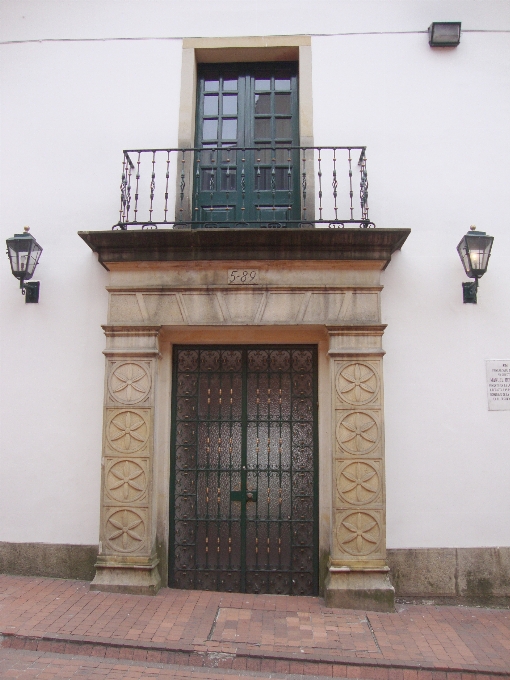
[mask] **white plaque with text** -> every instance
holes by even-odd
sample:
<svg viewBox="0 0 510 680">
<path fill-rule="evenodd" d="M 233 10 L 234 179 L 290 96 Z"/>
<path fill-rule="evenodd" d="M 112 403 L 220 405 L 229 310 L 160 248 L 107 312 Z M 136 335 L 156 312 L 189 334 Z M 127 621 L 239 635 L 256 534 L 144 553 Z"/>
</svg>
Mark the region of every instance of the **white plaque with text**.
<svg viewBox="0 0 510 680">
<path fill-rule="evenodd" d="M 510 360 L 486 360 L 488 398 L 488 410 L 510 410 Z"/>
</svg>

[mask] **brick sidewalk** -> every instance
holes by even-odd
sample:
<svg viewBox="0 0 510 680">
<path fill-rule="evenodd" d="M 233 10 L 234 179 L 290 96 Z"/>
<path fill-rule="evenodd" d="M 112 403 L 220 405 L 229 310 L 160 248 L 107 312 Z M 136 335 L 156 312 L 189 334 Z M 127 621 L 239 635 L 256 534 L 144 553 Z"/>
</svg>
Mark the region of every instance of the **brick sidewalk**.
<svg viewBox="0 0 510 680">
<path fill-rule="evenodd" d="M 327 609 L 319 598 L 265 595 L 261 596 L 163 589 L 154 597 L 89 592 L 89 583 L 51 579 L 12 577 L 0 575 L 0 630 L 3 636 L 2 648 L 20 649 L 54 654 L 84 655 L 106 659 L 127 659 L 144 663 L 169 664 L 273 673 L 300 674 L 380 680 L 474 680 L 474 676 L 510 677 L 510 611 L 442 606 L 401 605 L 393 614 Z"/>
</svg>

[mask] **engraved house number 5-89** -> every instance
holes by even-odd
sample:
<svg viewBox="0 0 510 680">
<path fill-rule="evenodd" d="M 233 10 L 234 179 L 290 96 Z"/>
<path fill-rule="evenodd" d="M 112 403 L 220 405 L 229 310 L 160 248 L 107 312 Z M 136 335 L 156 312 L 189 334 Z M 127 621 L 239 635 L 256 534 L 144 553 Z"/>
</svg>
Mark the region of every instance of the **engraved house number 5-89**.
<svg viewBox="0 0 510 680">
<path fill-rule="evenodd" d="M 258 283 L 258 276 L 259 272 L 255 269 L 228 269 L 228 284 L 240 285 L 247 284 L 251 284 Z"/>
</svg>

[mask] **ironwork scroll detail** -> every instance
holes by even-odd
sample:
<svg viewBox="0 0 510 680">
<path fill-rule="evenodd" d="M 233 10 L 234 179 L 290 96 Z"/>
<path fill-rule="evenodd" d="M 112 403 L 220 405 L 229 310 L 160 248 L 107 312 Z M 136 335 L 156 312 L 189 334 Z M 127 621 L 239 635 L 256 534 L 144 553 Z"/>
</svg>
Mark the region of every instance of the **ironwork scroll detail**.
<svg viewBox="0 0 510 680">
<path fill-rule="evenodd" d="M 239 592 L 311 595 L 317 592 L 316 402 L 317 361 L 315 347 L 212 347 L 176 347 L 174 361 L 174 376 L 172 452 L 172 518 L 170 561 L 171 567 L 170 584 L 174 587 Z"/>
<path fill-rule="evenodd" d="M 300 147 L 291 145 L 246 147 L 212 147 L 126 150 L 123 153 L 119 218 L 113 229 L 170 227 L 175 229 L 192 228 L 307 228 L 311 226 L 335 228 L 356 227 L 366 228 L 376 226 L 369 218 L 367 159 L 365 146 Z M 169 188 L 175 186 L 175 216 L 170 209 L 172 195 Z M 189 219 L 190 205 L 186 204 L 188 198 L 193 204 L 193 219 Z M 187 179 L 194 184 L 188 190 Z M 313 209 L 313 197 L 316 203 L 316 215 Z M 354 198 L 359 193 L 359 203 Z"/>
</svg>

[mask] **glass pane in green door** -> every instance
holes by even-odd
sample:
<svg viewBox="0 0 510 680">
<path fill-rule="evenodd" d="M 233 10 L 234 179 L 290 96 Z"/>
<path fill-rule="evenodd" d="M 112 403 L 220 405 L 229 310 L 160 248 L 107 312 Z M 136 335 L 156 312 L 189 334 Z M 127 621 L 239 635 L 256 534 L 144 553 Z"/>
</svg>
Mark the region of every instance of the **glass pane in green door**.
<svg viewBox="0 0 510 680">
<path fill-rule="evenodd" d="M 255 114 L 267 114 L 271 112 L 271 94 L 255 94 L 254 98 L 255 102 Z"/>
<path fill-rule="evenodd" d="M 217 139 L 218 129 L 218 121 L 217 117 L 212 119 L 204 119 L 203 124 L 203 139 L 208 140 Z"/>
<path fill-rule="evenodd" d="M 236 139 L 237 135 L 237 119 L 233 118 L 232 119 L 228 118 L 223 118 L 222 123 L 222 133 L 221 138 L 224 140 L 232 140 Z"/>
<path fill-rule="evenodd" d="M 218 95 L 206 95 L 204 98 L 204 115 L 213 116 L 217 116 L 219 112 L 218 103 L 219 105 Z"/>
<path fill-rule="evenodd" d="M 291 94 L 275 94 L 275 114 L 291 114 Z"/>
<path fill-rule="evenodd" d="M 237 95 L 223 95 L 222 102 L 222 111 L 223 115 L 236 115 L 238 111 L 237 104 Z"/>
</svg>

